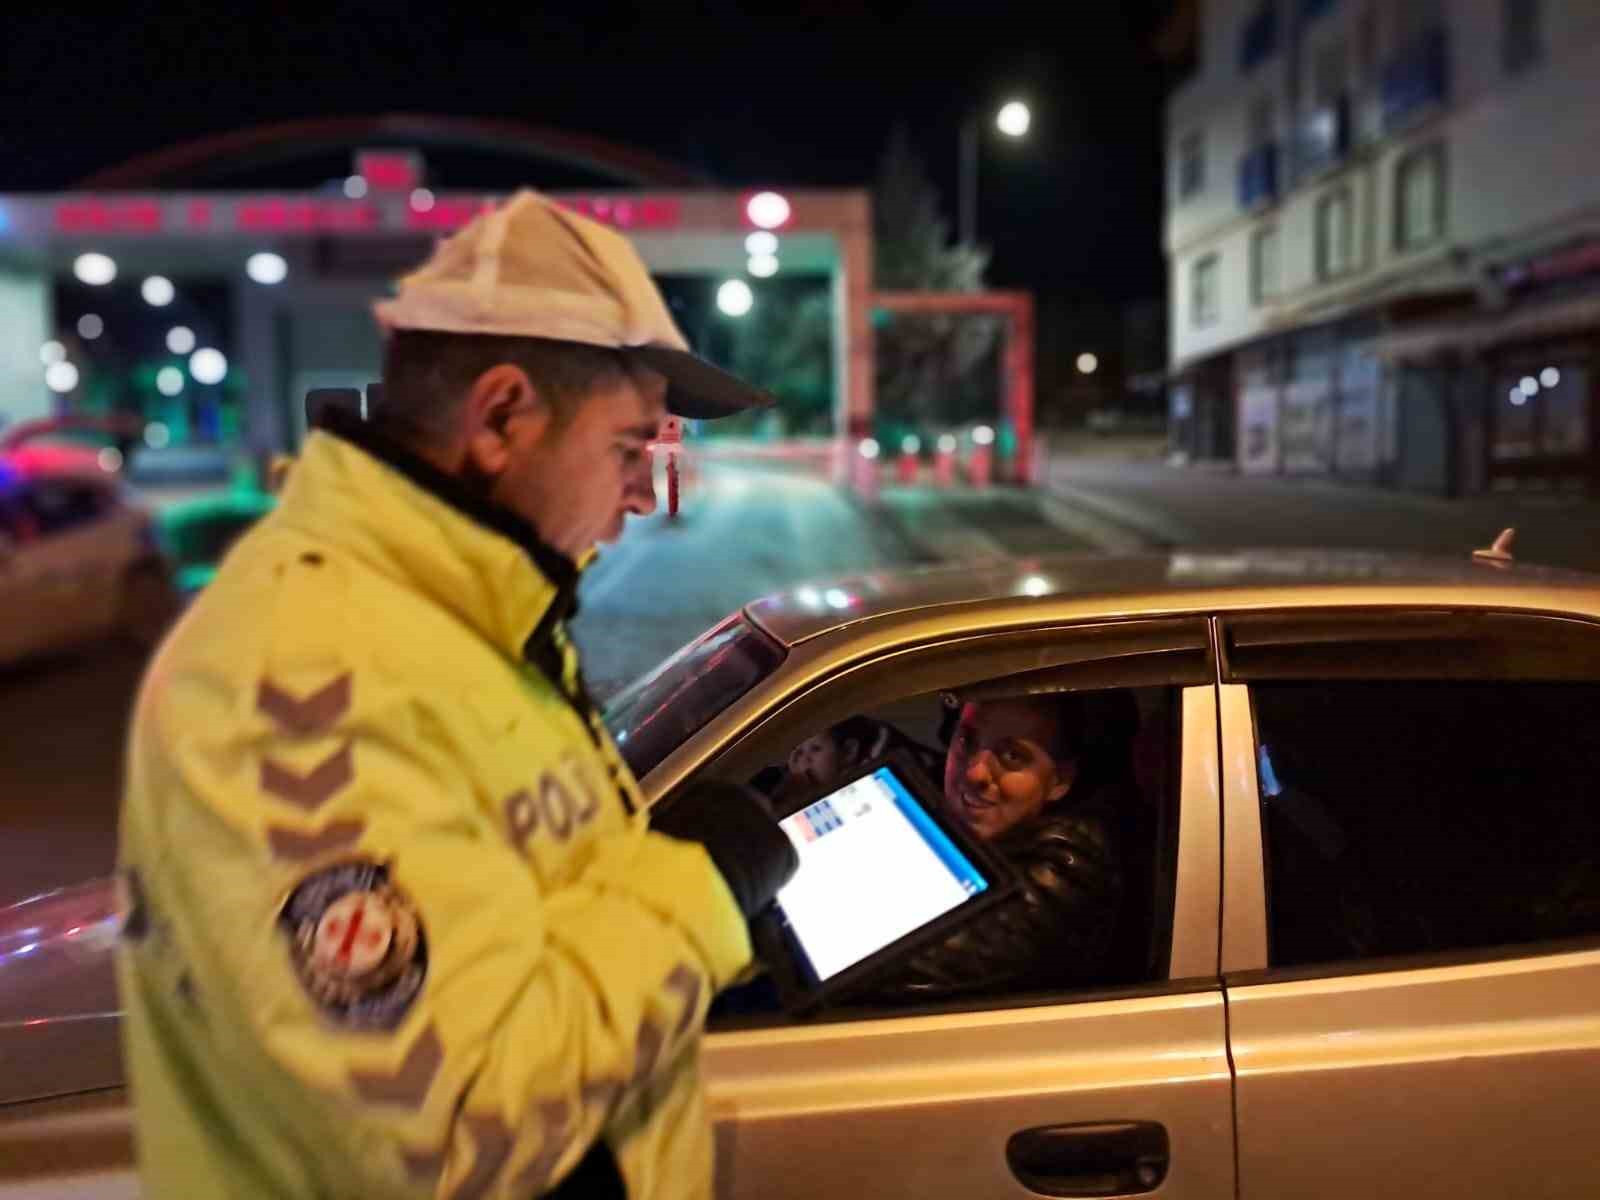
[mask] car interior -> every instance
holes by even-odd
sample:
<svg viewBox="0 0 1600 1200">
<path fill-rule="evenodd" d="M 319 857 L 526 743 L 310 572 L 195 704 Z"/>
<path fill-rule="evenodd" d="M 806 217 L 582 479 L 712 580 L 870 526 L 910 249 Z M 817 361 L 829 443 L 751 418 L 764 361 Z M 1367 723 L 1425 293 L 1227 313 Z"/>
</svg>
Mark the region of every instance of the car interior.
<svg viewBox="0 0 1600 1200">
<path fill-rule="evenodd" d="M 946 755 L 963 705 L 973 702 L 1077 693 L 1091 717 L 1084 743 L 1116 741 L 1131 777 L 1116 793 L 1114 838 L 1124 890 L 1110 956 L 1095 979 L 1075 984 L 1077 991 L 1124 988 L 1165 978 L 1176 855 L 1178 754 L 1177 688 L 1163 687 L 1081 690 L 1067 673 L 1046 669 L 893 700 L 864 713 L 844 715 L 812 736 L 834 742 L 841 770 L 892 750 L 911 757 L 937 794 L 942 791 Z M 800 746 L 768 746 L 767 765 L 745 782 L 760 793 L 791 807 L 830 790 L 825 782 L 795 772 Z M 770 982 L 760 979 L 722 995 L 710 1016 L 712 1028 L 746 1027 L 786 1021 Z M 964 995 L 959 1002 L 915 1004 L 916 1011 L 1008 1007 L 1057 1001 L 1065 988 L 1030 993 L 1008 991 Z M 903 1014 L 907 1003 L 885 1004 L 866 982 L 855 1001 L 840 1003 L 817 1014 L 823 1021 Z"/>
</svg>

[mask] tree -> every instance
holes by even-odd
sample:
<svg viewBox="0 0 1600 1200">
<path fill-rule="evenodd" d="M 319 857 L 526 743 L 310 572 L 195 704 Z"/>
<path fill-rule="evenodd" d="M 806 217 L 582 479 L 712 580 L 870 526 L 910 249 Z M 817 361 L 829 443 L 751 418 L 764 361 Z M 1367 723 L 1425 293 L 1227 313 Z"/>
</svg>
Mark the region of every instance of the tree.
<svg viewBox="0 0 1600 1200">
<path fill-rule="evenodd" d="M 777 397 L 783 432 L 790 434 L 828 434 L 831 429 L 833 404 L 833 292 L 826 277 L 766 281 L 758 287 L 756 304 L 750 313 L 734 322 L 729 368 L 771 392 Z"/>
<path fill-rule="evenodd" d="M 941 214 L 938 195 L 902 127 L 893 132 L 878 174 L 874 193 L 875 286 L 882 291 L 982 291 L 990 254 L 980 247 L 950 242 L 949 223 Z M 879 409 L 887 416 L 916 421 L 959 419 L 992 398 L 991 389 L 966 377 L 991 353 L 999 328 L 994 319 L 952 315 L 938 316 L 896 316 L 877 330 L 877 388 Z"/>
</svg>

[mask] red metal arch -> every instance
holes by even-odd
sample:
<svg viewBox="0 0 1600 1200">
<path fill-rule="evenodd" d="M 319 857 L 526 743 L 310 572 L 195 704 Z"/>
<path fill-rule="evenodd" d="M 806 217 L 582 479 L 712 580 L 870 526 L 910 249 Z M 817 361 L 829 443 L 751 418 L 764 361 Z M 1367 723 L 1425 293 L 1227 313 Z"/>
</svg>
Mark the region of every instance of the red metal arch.
<svg viewBox="0 0 1600 1200">
<path fill-rule="evenodd" d="M 98 171 L 80 181 L 77 187 L 88 190 L 143 190 L 181 186 L 192 173 L 224 162 L 253 167 L 335 148 L 401 144 L 423 149 L 430 146 L 487 150 L 557 161 L 606 174 L 625 184 L 665 188 L 700 188 L 712 181 L 703 173 L 638 149 L 597 138 L 508 121 L 418 114 L 389 114 L 373 117 L 336 117 L 268 124 L 185 142 Z"/>
</svg>

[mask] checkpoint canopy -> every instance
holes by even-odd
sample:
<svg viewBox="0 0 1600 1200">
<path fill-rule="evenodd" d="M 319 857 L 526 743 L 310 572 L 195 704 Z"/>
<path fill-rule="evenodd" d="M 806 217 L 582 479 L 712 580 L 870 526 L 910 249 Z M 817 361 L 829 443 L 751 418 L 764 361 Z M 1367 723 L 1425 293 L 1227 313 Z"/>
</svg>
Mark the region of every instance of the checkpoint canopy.
<svg viewBox="0 0 1600 1200">
<path fill-rule="evenodd" d="M 295 447 L 304 431 L 301 398 L 310 387 L 360 386 L 377 377 L 382 347 L 369 308 L 394 278 L 424 260 L 436 238 L 459 228 L 500 195 L 421 188 L 393 157 L 374 163 L 361 188 L 307 192 L 119 192 L 0 196 L 0 426 L 83 407 L 95 357 L 113 345 L 122 360 L 151 375 L 191 427 L 183 433 L 197 442 L 231 443 L 259 453 Z M 722 189 L 551 193 L 558 202 L 626 232 L 654 273 L 747 279 L 759 294 L 760 280 L 748 276 L 747 236 L 761 230 L 777 237 L 780 271 L 829 276 L 834 299 L 835 429 L 865 435 L 873 413 L 872 232 L 869 194 L 859 190 L 726 191 Z M 102 321 L 64 330 L 54 308 L 59 285 L 106 296 L 106 308 L 133 305 L 136 311 L 120 328 L 108 314 Z M 150 276 L 170 281 L 177 296 L 205 293 L 216 301 L 181 318 L 194 339 L 170 338 L 182 307 L 145 312 L 136 296 Z M 63 388 L 73 374 L 52 364 L 81 359 L 78 386 Z M 221 354 L 197 363 L 193 353 L 209 348 Z M 167 289 L 151 286 L 158 301 Z"/>
</svg>

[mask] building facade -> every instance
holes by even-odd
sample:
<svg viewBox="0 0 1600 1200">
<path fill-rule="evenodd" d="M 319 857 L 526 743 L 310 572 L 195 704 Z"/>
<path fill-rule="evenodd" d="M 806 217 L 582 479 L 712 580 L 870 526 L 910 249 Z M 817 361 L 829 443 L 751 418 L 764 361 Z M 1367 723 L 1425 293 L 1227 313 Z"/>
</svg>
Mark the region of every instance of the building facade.
<svg viewBox="0 0 1600 1200">
<path fill-rule="evenodd" d="M 1242 472 L 1337 475 L 1446 496 L 1502 488 L 1600 492 L 1600 169 L 1600 5 L 1578 0 L 1209 0 L 1201 6 L 1195 71 L 1168 100 L 1165 248 L 1169 266 L 1170 429 L 1175 454 L 1190 459 L 1232 459 Z"/>
</svg>

